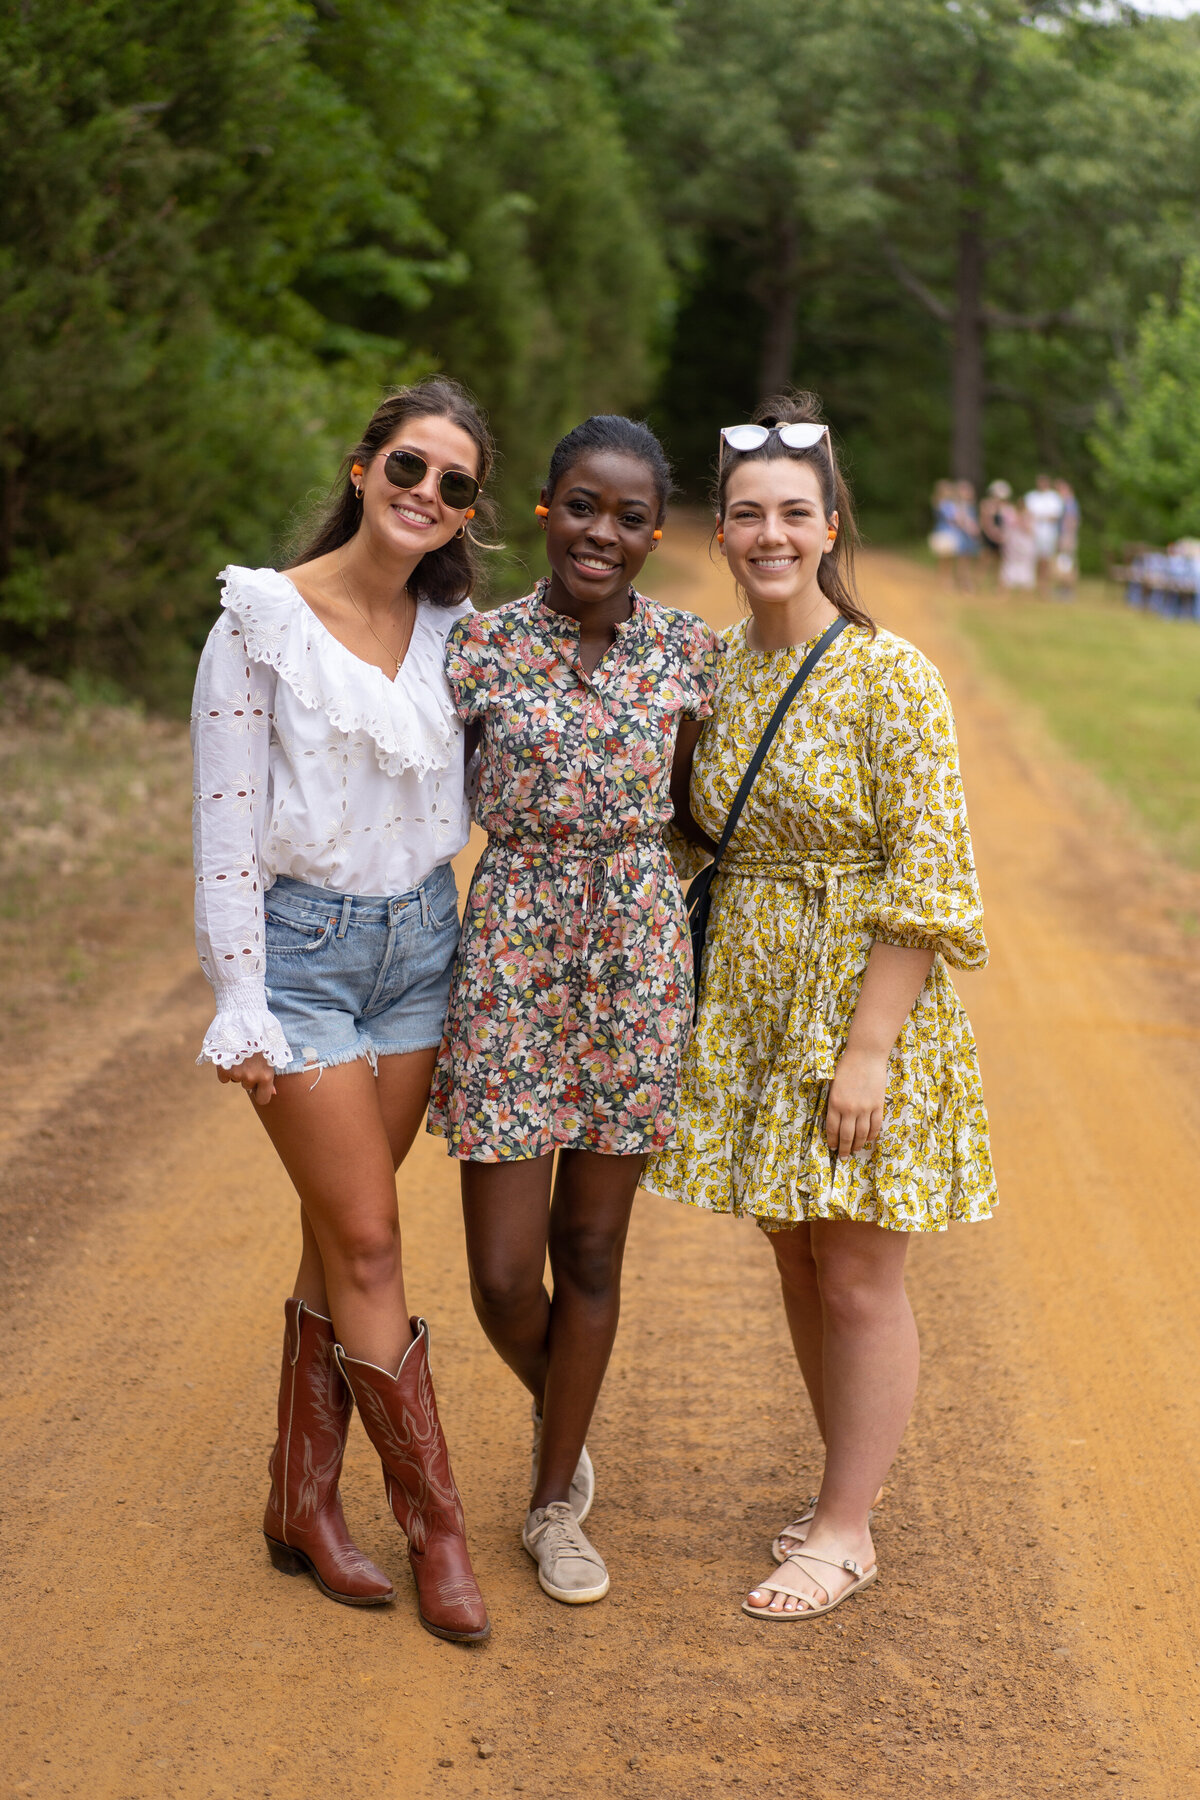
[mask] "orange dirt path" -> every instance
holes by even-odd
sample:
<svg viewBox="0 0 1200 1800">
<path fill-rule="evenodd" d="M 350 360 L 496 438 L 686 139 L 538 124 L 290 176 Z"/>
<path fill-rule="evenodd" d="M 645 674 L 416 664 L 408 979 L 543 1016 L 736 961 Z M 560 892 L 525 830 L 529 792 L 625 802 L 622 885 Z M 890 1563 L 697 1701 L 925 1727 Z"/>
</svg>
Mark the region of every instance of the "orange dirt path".
<svg viewBox="0 0 1200 1800">
<path fill-rule="evenodd" d="M 435 1375 L 495 1631 L 480 1651 L 440 1645 L 417 1626 L 401 1539 L 385 1509 L 378 1467 L 356 1426 L 344 1476 L 346 1511 L 363 1548 L 397 1577 L 395 1608 L 355 1613 L 270 1570 L 259 1535 L 281 1328 L 298 1240 L 290 1191 L 248 1106 L 190 1064 L 207 1016 L 207 988 L 192 972 L 139 1003 L 136 1032 L 114 1014 L 48 1072 L 43 1105 L 25 1069 L 19 1122 L 2 1147 L 0 1222 L 9 1269 L 0 1384 L 5 1558 L 0 1610 L 7 1667 L 0 1705 L 0 1794 L 111 1800 L 508 1796 L 677 1800 L 734 1790 L 759 1797 L 1199 1795 L 1197 1506 L 1189 1467 L 1200 1424 L 1195 1171 L 1200 1144 L 1200 963 L 1157 920 L 1143 854 L 1088 813 L 1076 782 L 960 647 L 949 602 L 910 564 L 876 555 L 863 563 L 863 591 L 882 620 L 923 646 L 943 668 L 955 703 L 993 953 L 990 970 L 961 982 L 980 1046 L 1003 1193 L 997 1220 L 913 1244 L 911 1284 L 925 1351 L 921 1396 L 877 1522 L 881 1582 L 823 1624 L 761 1627 L 740 1616 L 739 1598 L 768 1567 L 767 1541 L 808 1488 L 817 1457 L 763 1244 L 753 1227 L 642 1199 L 628 1249 L 623 1327 L 591 1437 L 599 1494 L 589 1530 L 609 1560 L 613 1593 L 602 1605 L 567 1610 L 542 1596 L 518 1540 L 528 1464 L 528 1407 L 476 1327 L 467 1293 L 453 1169 L 438 1141 L 421 1139 L 399 1180 L 412 1297 L 432 1321 Z M 722 624 L 734 616 L 727 583 L 686 521 L 669 536 L 651 589 Z"/>
</svg>

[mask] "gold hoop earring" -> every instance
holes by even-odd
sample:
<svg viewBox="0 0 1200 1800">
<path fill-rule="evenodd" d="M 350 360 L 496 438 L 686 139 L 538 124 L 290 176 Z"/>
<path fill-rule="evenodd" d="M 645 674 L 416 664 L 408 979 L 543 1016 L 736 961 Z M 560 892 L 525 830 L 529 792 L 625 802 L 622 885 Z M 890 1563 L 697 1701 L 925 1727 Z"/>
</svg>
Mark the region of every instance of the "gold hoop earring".
<svg viewBox="0 0 1200 1800">
<path fill-rule="evenodd" d="M 466 535 L 466 527 L 463 523 L 453 535 L 455 539 L 463 539 Z"/>
<path fill-rule="evenodd" d="M 357 499 L 361 502 L 364 493 L 363 487 L 360 486 L 355 489 Z"/>
</svg>

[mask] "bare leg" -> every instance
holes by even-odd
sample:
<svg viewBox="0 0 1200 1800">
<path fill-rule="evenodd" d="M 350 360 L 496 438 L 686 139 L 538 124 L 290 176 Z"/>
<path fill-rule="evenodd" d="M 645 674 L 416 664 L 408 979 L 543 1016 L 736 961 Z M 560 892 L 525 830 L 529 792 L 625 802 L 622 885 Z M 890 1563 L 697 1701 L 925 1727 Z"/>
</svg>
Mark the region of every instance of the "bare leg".
<svg viewBox="0 0 1200 1800">
<path fill-rule="evenodd" d="M 816 1263 L 812 1253 L 809 1224 L 802 1224 L 789 1229 L 770 1232 L 768 1236 L 775 1254 L 788 1329 L 820 1435 L 825 1438 L 823 1359 L 824 1326 Z"/>
<path fill-rule="evenodd" d="M 395 1169 L 411 1144 L 426 1106 L 435 1051 L 380 1059 L 378 1078 L 364 1059 L 325 1070 L 317 1082 L 309 1072 L 277 1078 L 275 1098 L 258 1112 L 302 1202 L 303 1251 L 295 1293 L 332 1317 L 340 1340 L 350 1355 L 394 1372 L 412 1339 L 403 1280 Z"/>
<path fill-rule="evenodd" d="M 325 1290 L 325 1265 L 321 1260 L 321 1247 L 317 1241 L 317 1235 L 308 1221 L 308 1214 L 300 1207 L 300 1263 L 292 1289 L 293 1298 L 304 1301 L 310 1312 L 320 1313 L 323 1318 L 329 1318 L 329 1296 Z"/>
<path fill-rule="evenodd" d="M 472 1299 L 479 1322 L 493 1347 L 542 1408 L 548 1368 L 550 1300 L 544 1281 L 548 1238 L 553 1156 L 549 1155 L 524 1161 L 487 1164 L 464 1161 L 460 1166 L 463 1211 Z"/>
<path fill-rule="evenodd" d="M 875 1562 L 868 1517 L 872 1500 L 895 1456 L 915 1398 L 919 1359 L 917 1334 L 903 1281 L 908 1236 L 870 1225 L 821 1220 L 810 1225 L 811 1252 L 816 1265 L 824 1320 L 823 1369 L 827 1454 L 820 1500 L 804 1549 L 837 1564 L 850 1557 L 866 1570 Z M 818 1604 L 848 1585 L 851 1578 L 801 1564 L 798 1585 Z M 749 1603 L 794 1611 L 801 1600 L 755 1589 Z"/>
<path fill-rule="evenodd" d="M 554 1281 L 549 1338 L 549 1366 L 542 1410 L 544 1419 L 538 1477 L 531 1504 L 534 1508 L 569 1499 L 570 1486 L 609 1362 L 619 1320 L 621 1271 L 631 1209 L 645 1161 L 643 1156 L 604 1156 L 584 1149 L 561 1152 L 550 1221 L 549 1252 Z"/>
<path fill-rule="evenodd" d="M 473 1298 L 480 1321 L 494 1347 L 540 1405 L 544 1419 L 538 1483 L 530 1505 L 538 1508 L 567 1497 L 610 1355 L 619 1317 L 621 1264 L 628 1222 L 644 1158 L 607 1156 L 583 1150 L 562 1151 L 551 1204 L 549 1156 L 519 1163 L 462 1165 L 463 1203 Z M 548 1249 L 554 1278 L 553 1301 L 546 1293 L 543 1273 Z"/>
<path fill-rule="evenodd" d="M 786 1319 L 794 1350 L 822 1441 L 825 1436 L 825 1415 L 823 1361 L 824 1324 L 816 1264 L 812 1254 L 809 1224 L 801 1224 L 791 1228 L 767 1233 L 776 1258 Z M 809 1527 L 805 1526 L 796 1533 L 780 1534 L 780 1542 L 785 1553 L 800 1548 L 807 1536 Z"/>
</svg>

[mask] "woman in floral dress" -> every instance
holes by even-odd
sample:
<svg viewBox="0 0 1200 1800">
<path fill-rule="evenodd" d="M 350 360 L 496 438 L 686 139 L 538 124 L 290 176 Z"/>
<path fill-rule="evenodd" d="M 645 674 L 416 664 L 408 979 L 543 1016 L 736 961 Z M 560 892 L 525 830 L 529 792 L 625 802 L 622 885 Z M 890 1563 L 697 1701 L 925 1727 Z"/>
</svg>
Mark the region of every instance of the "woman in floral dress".
<svg viewBox="0 0 1200 1800">
<path fill-rule="evenodd" d="M 801 395 L 763 408 L 761 442 L 744 428 L 723 435 L 717 518 L 724 553 L 752 614 L 727 632 L 716 714 L 701 738 L 691 777 L 691 825 L 699 842 L 718 839 L 738 785 L 768 719 L 803 658 L 839 614 L 850 624 L 828 647 L 784 718 L 715 876 L 697 1029 L 686 1055 L 678 1134 L 645 1173 L 648 1189 L 712 1211 L 755 1216 L 773 1244 L 791 1338 L 827 1452 L 820 1493 L 774 1542 L 779 1571 L 751 1593 L 743 1609 L 757 1620 L 794 1621 L 827 1612 L 876 1578 L 868 1514 L 902 1437 L 915 1394 L 919 1345 L 903 1282 L 908 1236 L 991 1214 L 995 1190 L 974 1040 L 946 967 L 981 968 L 987 955 L 950 707 L 938 672 L 914 646 L 874 626 L 853 595 L 851 505 L 813 396 Z"/>
<path fill-rule="evenodd" d="M 548 1595 L 570 1604 L 599 1600 L 609 1587 L 605 1563 L 581 1530 L 595 1486 L 584 1439 L 616 1335 L 622 1255 L 632 1202 L 646 1157 L 674 1132 L 681 1054 L 692 1016 L 690 946 L 681 891 L 662 838 L 672 816 L 672 765 L 686 768 L 717 679 L 718 639 L 698 618 L 658 606 L 633 586 L 660 533 L 671 477 L 662 449 L 648 428 L 620 417 L 596 417 L 576 428 L 555 448 L 540 507 L 551 573 L 530 596 L 460 622 L 450 633 L 446 669 L 458 710 L 482 746 L 476 816 L 490 838 L 471 885 L 429 1122 L 460 1161 L 473 1303 L 490 1340 L 534 1398 L 533 1486 L 522 1538 Z M 548 1249 L 554 1280 L 553 1300 L 542 1283 Z"/>
</svg>

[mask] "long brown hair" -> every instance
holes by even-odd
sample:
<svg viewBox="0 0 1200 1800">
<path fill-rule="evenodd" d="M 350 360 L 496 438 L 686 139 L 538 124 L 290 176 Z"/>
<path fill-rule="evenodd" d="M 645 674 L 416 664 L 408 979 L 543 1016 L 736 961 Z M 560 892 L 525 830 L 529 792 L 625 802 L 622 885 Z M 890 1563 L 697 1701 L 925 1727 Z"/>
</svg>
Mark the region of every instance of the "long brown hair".
<svg viewBox="0 0 1200 1800">
<path fill-rule="evenodd" d="M 349 471 L 354 463 L 368 464 L 388 440 L 408 421 L 419 418 L 445 418 L 469 434 L 478 452 L 477 479 L 484 485 L 496 461 L 496 447 L 484 414 L 469 392 L 453 379 L 440 373 L 391 391 L 374 411 L 357 445 L 345 455 L 329 497 L 303 548 L 294 554 L 288 566 L 292 569 L 343 546 L 355 536 L 361 522 L 361 503 Z M 468 597 L 482 575 L 478 551 L 497 547 L 476 539 L 469 526 L 464 534 L 423 555 L 407 584 L 415 599 L 436 606 L 453 606 Z M 489 498 L 482 492 L 475 504 L 476 516 L 490 528 L 494 525 L 495 511 Z"/>
<path fill-rule="evenodd" d="M 817 575 L 819 589 L 845 619 L 875 635 L 877 625 L 860 601 L 855 584 L 854 559 L 859 540 L 850 491 L 838 464 L 831 433 L 810 448 L 791 448 L 773 431 L 759 448 L 738 452 L 725 445 L 714 498 L 719 525 L 724 523 L 728 484 L 733 470 L 747 463 L 785 458 L 809 464 L 817 474 L 826 518 L 836 511 L 839 517 L 838 534 L 833 549 L 821 557 Z M 825 423 L 820 398 L 812 391 L 798 390 L 775 395 L 763 401 L 754 411 L 753 422 L 762 424 Z"/>
</svg>

